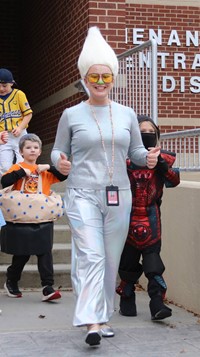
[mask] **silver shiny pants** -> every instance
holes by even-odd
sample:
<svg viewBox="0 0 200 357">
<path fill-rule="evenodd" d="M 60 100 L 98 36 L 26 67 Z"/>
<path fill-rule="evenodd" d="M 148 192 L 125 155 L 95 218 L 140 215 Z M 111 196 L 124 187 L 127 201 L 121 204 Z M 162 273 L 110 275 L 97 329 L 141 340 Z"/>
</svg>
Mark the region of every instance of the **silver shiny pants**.
<svg viewBox="0 0 200 357">
<path fill-rule="evenodd" d="M 72 269 L 71 274 L 73 287 L 76 297 L 76 305 L 73 322 L 74 326 L 78 326 L 97 323 L 106 323 L 110 318 L 114 310 L 115 286 L 119 263 L 121 255 L 128 232 L 131 206 L 131 190 L 123 190 L 119 191 L 119 206 L 106 206 L 106 194 L 105 190 L 96 190 L 72 189 L 68 188 L 65 197 L 65 206 L 72 234 Z"/>
</svg>

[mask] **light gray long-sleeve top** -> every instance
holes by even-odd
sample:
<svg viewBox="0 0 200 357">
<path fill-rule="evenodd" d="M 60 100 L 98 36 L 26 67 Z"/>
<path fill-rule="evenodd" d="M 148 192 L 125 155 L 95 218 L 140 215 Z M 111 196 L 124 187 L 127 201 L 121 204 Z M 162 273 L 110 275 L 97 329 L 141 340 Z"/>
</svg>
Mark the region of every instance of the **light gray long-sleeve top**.
<svg viewBox="0 0 200 357">
<path fill-rule="evenodd" d="M 98 190 L 110 185 L 109 175 L 104 151 L 103 150 L 100 134 L 89 104 L 82 102 L 70 108 L 64 110 L 59 122 L 54 146 L 51 155 L 52 162 L 57 168 L 57 163 L 61 152 L 66 154 L 68 158 L 72 157 L 72 165 L 70 173 L 67 180 L 67 187 L 72 188 L 81 188 Z M 115 153 L 114 166 L 113 185 L 119 186 L 119 189 L 130 189 L 130 183 L 127 173 L 126 160 L 128 156 L 136 165 L 145 166 L 146 162 L 147 151 L 144 147 L 142 141 L 138 123 L 135 112 L 130 108 L 119 104 L 115 102 L 111 102 L 112 119 L 114 126 L 114 149 Z M 109 105 L 103 106 L 92 106 L 100 126 L 105 144 L 109 165 L 111 167 L 112 149 L 112 131 L 110 119 Z"/>
</svg>

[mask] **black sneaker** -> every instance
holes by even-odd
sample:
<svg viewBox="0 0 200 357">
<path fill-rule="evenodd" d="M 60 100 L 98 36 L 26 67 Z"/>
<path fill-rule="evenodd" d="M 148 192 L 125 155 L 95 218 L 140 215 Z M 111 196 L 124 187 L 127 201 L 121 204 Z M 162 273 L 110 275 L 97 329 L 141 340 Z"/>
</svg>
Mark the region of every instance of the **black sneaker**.
<svg viewBox="0 0 200 357">
<path fill-rule="evenodd" d="M 47 286 L 43 288 L 43 296 L 42 301 L 49 301 L 61 298 L 61 294 L 59 290 L 57 290 L 55 291 L 52 286 Z"/>
<path fill-rule="evenodd" d="M 161 297 L 155 297 L 151 299 L 149 305 L 151 313 L 151 318 L 153 321 L 162 320 L 171 316 L 172 314 L 172 309 L 171 309 L 164 304 Z"/>
<path fill-rule="evenodd" d="M 137 316 L 137 312 L 135 300 L 135 293 L 133 293 L 132 296 L 128 297 L 125 297 L 121 296 L 120 299 L 120 308 L 119 313 L 124 316 Z"/>
<path fill-rule="evenodd" d="M 18 298 L 22 297 L 22 294 L 18 287 L 18 283 L 17 282 L 13 282 L 9 280 L 7 280 L 4 285 L 4 287 L 6 291 L 8 296 L 14 298 Z"/>
</svg>

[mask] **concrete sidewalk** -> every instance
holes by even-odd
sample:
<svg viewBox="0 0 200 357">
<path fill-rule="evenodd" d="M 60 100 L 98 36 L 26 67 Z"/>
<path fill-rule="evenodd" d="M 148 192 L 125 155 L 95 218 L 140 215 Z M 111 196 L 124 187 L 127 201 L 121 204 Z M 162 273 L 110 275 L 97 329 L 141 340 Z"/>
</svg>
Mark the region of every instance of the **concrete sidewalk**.
<svg viewBox="0 0 200 357">
<path fill-rule="evenodd" d="M 8 298 L 3 291 L 0 291 L 0 308 L 2 312 L 0 316 L 0 357 L 63 357 L 102 356 L 109 357 L 118 356 L 123 357 L 127 356 L 136 357 L 175 357 L 179 356 L 194 357 L 200 357 L 200 324 L 198 318 L 181 308 L 171 305 L 170 306 L 173 310 L 173 316 L 160 322 L 151 322 L 148 304 L 149 300 L 147 293 L 143 291 L 137 291 L 137 303 L 138 317 L 124 317 L 118 314 L 118 305 L 119 299 L 116 295 L 116 311 L 112 319 L 111 324 L 114 329 L 116 334 L 114 338 L 102 339 L 100 347 L 93 348 L 86 345 L 84 341 L 86 333 L 85 328 L 76 328 L 72 326 L 72 319 L 74 307 L 74 298 L 72 292 L 68 291 L 62 292 L 62 299 L 49 303 L 41 302 L 41 290 L 23 291 L 23 298 L 17 299 Z"/>
</svg>

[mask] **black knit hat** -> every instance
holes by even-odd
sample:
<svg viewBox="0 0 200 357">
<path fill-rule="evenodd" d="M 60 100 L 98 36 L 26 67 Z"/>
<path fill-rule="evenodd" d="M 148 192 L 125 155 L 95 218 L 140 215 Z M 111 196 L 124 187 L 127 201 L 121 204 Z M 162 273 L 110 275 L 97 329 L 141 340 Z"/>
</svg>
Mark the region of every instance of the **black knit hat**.
<svg viewBox="0 0 200 357">
<path fill-rule="evenodd" d="M 158 141 L 160 137 L 160 130 L 159 128 L 149 116 L 145 115 L 137 115 L 137 117 L 139 124 L 143 122 L 146 122 L 147 121 L 151 123 L 155 129 L 155 132 L 156 130 Z"/>
</svg>

